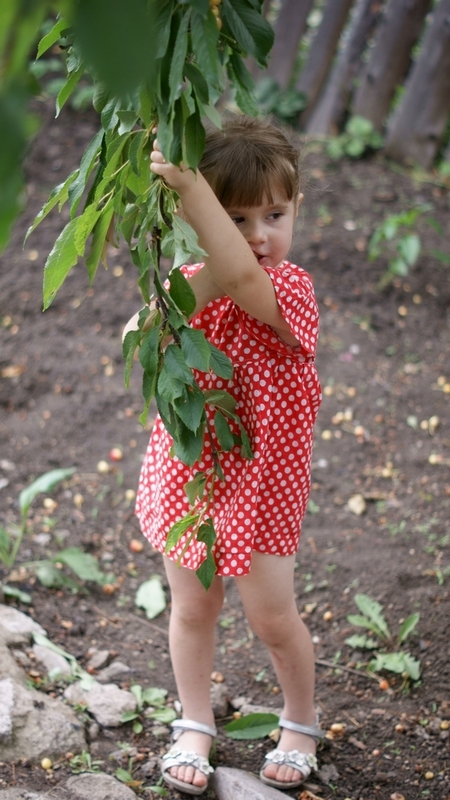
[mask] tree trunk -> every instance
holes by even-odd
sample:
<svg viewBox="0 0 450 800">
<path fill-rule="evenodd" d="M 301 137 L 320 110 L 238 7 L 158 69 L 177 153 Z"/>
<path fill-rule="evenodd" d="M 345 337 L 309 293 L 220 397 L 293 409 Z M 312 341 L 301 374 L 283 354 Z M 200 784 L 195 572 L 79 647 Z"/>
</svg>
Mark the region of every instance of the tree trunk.
<svg viewBox="0 0 450 800">
<path fill-rule="evenodd" d="M 391 0 L 384 18 L 379 26 L 374 50 L 362 77 L 353 104 L 353 113 L 370 119 L 378 130 L 381 130 L 386 120 L 396 87 L 403 81 L 409 69 L 411 60 L 411 50 L 421 33 L 424 19 L 431 5 L 431 0 Z"/>
<path fill-rule="evenodd" d="M 299 47 L 300 40 L 305 30 L 308 16 L 314 0 L 284 0 L 274 26 L 275 39 L 266 73 L 276 80 L 281 90 L 285 90 L 289 83 L 293 70 Z"/>
<path fill-rule="evenodd" d="M 450 0 L 440 0 L 433 13 L 433 19 L 425 35 L 420 55 L 411 73 L 402 102 L 389 127 L 385 150 L 386 155 L 396 160 L 417 162 L 426 169 L 430 168 L 436 155 L 450 116 Z"/>
<path fill-rule="evenodd" d="M 330 77 L 306 125 L 306 131 L 316 134 L 338 134 L 343 127 L 350 104 L 355 80 L 361 68 L 362 55 L 380 16 L 384 0 L 359 0 L 349 34 L 348 40 L 338 57 Z"/>
<path fill-rule="evenodd" d="M 336 52 L 336 46 L 354 0 L 328 0 L 323 15 L 319 28 L 313 40 L 307 61 L 299 77 L 296 88 L 300 92 L 304 93 L 308 99 L 308 105 L 305 111 L 300 115 L 299 122 L 300 127 L 304 127 L 314 108 L 315 103 L 325 82 Z"/>
</svg>

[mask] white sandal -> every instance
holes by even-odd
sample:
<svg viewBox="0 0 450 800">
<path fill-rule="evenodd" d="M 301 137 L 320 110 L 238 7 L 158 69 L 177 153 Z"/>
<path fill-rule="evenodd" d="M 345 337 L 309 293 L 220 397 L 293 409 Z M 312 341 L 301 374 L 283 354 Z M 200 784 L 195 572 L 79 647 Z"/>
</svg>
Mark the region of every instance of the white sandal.
<svg viewBox="0 0 450 800">
<path fill-rule="evenodd" d="M 162 777 L 167 784 L 187 794 L 195 795 L 199 795 L 206 791 L 208 784 L 208 779 L 204 786 L 196 786 L 191 783 L 184 782 L 172 776 L 169 771 L 172 767 L 187 766 L 192 766 L 204 774 L 208 778 L 214 771 L 207 758 L 199 755 L 193 751 L 188 751 L 175 746 L 170 749 L 162 758 Z M 186 730 L 190 730 L 206 734 L 215 739 L 217 732 L 216 726 L 211 726 L 191 720 L 182 719 L 172 721 L 172 726 L 175 730 L 174 737 L 174 741 Z"/>
<path fill-rule="evenodd" d="M 317 759 L 315 755 L 303 753 L 295 749 L 290 751 L 284 751 L 278 748 L 271 751 L 267 754 L 259 775 L 260 780 L 267 785 L 280 789 L 294 789 L 301 785 L 309 776 L 312 769 L 317 770 Z M 294 769 L 300 772 L 302 776 L 299 780 L 290 782 L 284 781 L 279 781 L 265 776 L 264 771 L 269 764 L 275 764 L 278 766 L 285 765 Z M 279 727 L 288 729 L 311 737 L 315 739 L 321 739 L 324 735 L 318 724 L 311 726 L 302 725 L 280 717 L 279 722 Z"/>
</svg>

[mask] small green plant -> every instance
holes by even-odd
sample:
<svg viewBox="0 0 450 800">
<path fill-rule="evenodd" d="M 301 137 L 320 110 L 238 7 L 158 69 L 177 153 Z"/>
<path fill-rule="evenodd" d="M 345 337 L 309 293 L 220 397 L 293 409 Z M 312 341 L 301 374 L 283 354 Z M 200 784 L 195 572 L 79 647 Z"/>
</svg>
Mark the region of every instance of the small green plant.
<svg viewBox="0 0 450 800">
<path fill-rule="evenodd" d="M 375 130 L 371 121 L 361 116 L 355 115 L 350 118 L 346 123 L 344 131 L 337 137 L 329 141 L 326 148 L 327 155 L 334 160 L 338 160 L 346 156 L 355 159 L 361 158 L 368 150 L 375 150 L 380 148 L 383 143 L 383 137 Z"/>
<path fill-rule="evenodd" d="M 369 670 L 373 672 L 388 671 L 401 674 L 406 681 L 412 680 L 417 681 L 420 676 L 420 662 L 412 657 L 409 652 L 398 649 L 415 629 L 420 618 L 420 613 L 413 613 L 403 622 L 396 637 L 392 636 L 384 616 L 381 604 L 364 594 L 356 594 L 354 600 L 361 614 L 347 616 L 348 621 L 355 626 L 364 628 L 371 632 L 375 637 L 365 634 L 355 634 L 344 641 L 352 648 L 361 648 L 376 651 L 368 666 Z M 386 648 L 390 648 L 392 652 L 385 652 Z"/>
<path fill-rule="evenodd" d="M 407 276 L 411 267 L 416 263 L 421 251 L 421 238 L 414 230 L 418 216 L 431 209 L 428 203 L 395 215 L 389 215 L 375 230 L 369 242 L 368 253 L 369 261 L 374 261 L 383 256 L 388 257 L 388 267 L 378 284 L 379 289 L 383 289 L 396 277 L 403 277 Z"/>
<path fill-rule="evenodd" d="M 273 114 L 285 123 L 290 124 L 294 123 L 298 114 L 307 107 L 307 98 L 305 94 L 294 89 L 280 90 L 279 86 L 276 80 L 269 76 L 265 76 L 256 85 L 254 94 L 256 102 L 261 111 L 266 114 Z"/>
<path fill-rule="evenodd" d="M 34 573 L 42 585 L 48 588 L 58 588 L 65 587 L 75 591 L 80 589 L 80 581 L 90 581 L 102 585 L 113 582 L 116 575 L 100 572 L 96 558 L 77 547 L 60 550 L 56 555 L 43 560 L 29 562 L 21 566 Z M 21 517 L 20 525 L 12 525 L 7 528 L 0 526 L 0 561 L 7 569 L 7 578 L 16 562 L 22 541 L 29 528 L 28 517 L 31 505 L 37 495 L 43 493 L 47 494 L 61 482 L 71 476 L 76 470 L 72 468 L 52 470 L 41 475 L 19 494 L 19 506 Z M 0 583 L 4 596 L 16 598 L 25 603 L 31 603 L 31 596 L 7 583 Z M 62 570 L 63 566 L 68 567 L 76 579 L 65 574 Z"/>
<path fill-rule="evenodd" d="M 166 707 L 167 690 L 153 687 L 143 690 L 139 683 L 131 686 L 130 690 L 134 695 L 136 699 L 136 710 L 124 713 L 121 718 L 121 722 L 133 722 L 133 732 L 137 735 L 143 731 L 142 715 L 145 710 L 145 717 L 166 724 L 171 723 L 176 717 L 176 713 L 173 708 Z"/>
<path fill-rule="evenodd" d="M 72 772 L 76 774 L 85 773 L 85 772 L 96 773 L 100 772 L 100 767 L 104 762 L 101 760 L 93 760 L 90 753 L 84 749 L 81 754 L 76 755 L 71 758 L 69 762 L 69 767 Z"/>
<path fill-rule="evenodd" d="M 381 224 L 377 226 L 369 242 L 368 251 L 369 261 L 374 261 L 383 256 L 388 262 L 388 267 L 378 283 L 378 288 L 383 289 L 397 277 L 406 277 L 412 267 L 416 264 L 422 249 L 422 244 L 420 236 L 416 229 L 417 218 L 433 208 L 427 202 L 401 213 L 387 216 Z M 428 254 L 445 266 L 450 265 L 450 254 L 438 249 L 434 249 Z M 430 217 L 425 217 L 423 222 L 433 227 L 440 236 L 445 235 L 442 227 L 436 220 Z"/>
</svg>

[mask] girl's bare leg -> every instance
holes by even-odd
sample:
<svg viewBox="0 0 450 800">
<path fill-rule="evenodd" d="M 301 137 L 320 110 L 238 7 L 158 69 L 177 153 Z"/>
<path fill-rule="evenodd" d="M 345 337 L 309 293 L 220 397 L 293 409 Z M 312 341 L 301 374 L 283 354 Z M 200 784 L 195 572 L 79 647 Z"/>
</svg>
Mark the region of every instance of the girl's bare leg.
<svg viewBox="0 0 450 800">
<path fill-rule="evenodd" d="M 210 679 L 214 664 L 215 644 L 215 624 L 223 603 L 224 592 L 222 578 L 216 577 L 208 592 L 204 589 L 194 571 L 176 565 L 166 557 L 165 566 L 171 592 L 171 613 L 169 629 L 169 641 L 172 664 L 184 718 L 214 726 L 214 719 L 210 699 Z M 193 751 L 208 758 L 212 742 L 210 736 L 192 731 L 184 731 L 176 742 L 184 750 Z M 206 776 L 191 766 L 181 766 L 170 769 L 173 777 L 196 786 L 204 786 L 207 781 Z"/>
<path fill-rule="evenodd" d="M 313 647 L 310 635 L 299 615 L 296 606 L 293 585 L 295 556 L 282 557 L 253 552 L 251 573 L 235 580 L 237 585 L 250 626 L 268 648 L 280 686 L 284 695 L 284 705 L 283 716 L 291 721 L 306 725 L 313 725 L 316 721 L 316 714 L 314 705 L 315 663 Z M 306 754 L 315 753 L 316 745 L 314 738 L 282 728 L 278 749 L 285 751 L 296 749 Z M 300 772 L 284 765 L 269 764 L 264 773 L 268 778 L 287 782 L 301 780 Z"/>
</svg>

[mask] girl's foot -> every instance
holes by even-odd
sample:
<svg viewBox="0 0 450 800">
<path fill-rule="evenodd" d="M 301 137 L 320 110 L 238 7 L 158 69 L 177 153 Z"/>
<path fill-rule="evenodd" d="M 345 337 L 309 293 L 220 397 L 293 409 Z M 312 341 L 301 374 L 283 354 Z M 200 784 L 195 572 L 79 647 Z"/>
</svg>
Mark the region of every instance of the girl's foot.
<svg viewBox="0 0 450 800">
<path fill-rule="evenodd" d="M 289 753 L 289 751 L 296 750 L 303 754 L 315 756 L 316 748 L 316 740 L 312 737 L 283 728 L 281 736 L 276 749 L 285 753 Z M 309 767 L 306 774 L 286 764 L 268 763 L 262 770 L 261 777 L 282 784 L 300 783 L 308 777 L 310 769 Z"/>
<path fill-rule="evenodd" d="M 173 749 L 179 748 L 180 750 L 195 754 L 208 760 L 212 744 L 212 736 L 195 731 L 185 730 L 177 739 Z M 178 766 L 174 766 L 168 770 L 170 776 L 182 782 L 199 788 L 206 787 L 208 780 L 208 776 L 191 765 L 182 765 Z"/>
</svg>

